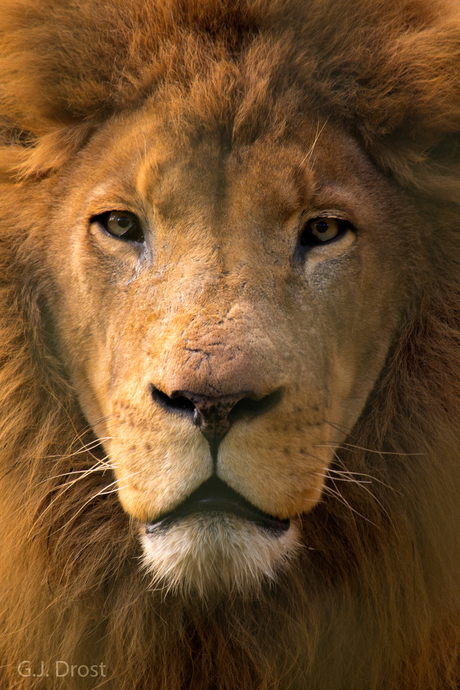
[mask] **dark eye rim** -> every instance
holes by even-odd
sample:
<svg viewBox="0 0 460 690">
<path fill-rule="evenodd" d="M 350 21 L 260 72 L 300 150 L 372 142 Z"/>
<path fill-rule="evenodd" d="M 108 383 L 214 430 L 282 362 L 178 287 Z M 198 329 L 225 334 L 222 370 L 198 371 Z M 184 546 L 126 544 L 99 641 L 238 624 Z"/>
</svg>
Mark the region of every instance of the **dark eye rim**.
<svg viewBox="0 0 460 690">
<path fill-rule="evenodd" d="M 348 230 L 355 232 L 355 227 L 351 222 L 343 218 L 337 216 L 331 215 L 324 216 L 318 215 L 309 218 L 302 223 L 298 238 L 298 245 L 301 251 L 305 252 L 314 247 L 328 245 L 341 239 Z M 335 220 L 339 226 L 339 232 L 335 237 L 328 240 L 322 241 L 316 237 L 310 227 L 310 225 L 316 221 L 322 221 Z"/>
<path fill-rule="evenodd" d="M 91 223 L 97 223 L 102 230 L 110 237 L 118 241 L 136 245 L 143 245 L 145 242 L 145 235 L 140 221 L 137 215 L 130 211 L 123 209 L 114 209 L 92 216 L 90 220 Z M 136 222 L 136 228 L 129 230 L 124 235 L 117 235 L 109 230 L 107 223 L 109 218 L 114 213 L 125 214 L 131 216 Z"/>
</svg>

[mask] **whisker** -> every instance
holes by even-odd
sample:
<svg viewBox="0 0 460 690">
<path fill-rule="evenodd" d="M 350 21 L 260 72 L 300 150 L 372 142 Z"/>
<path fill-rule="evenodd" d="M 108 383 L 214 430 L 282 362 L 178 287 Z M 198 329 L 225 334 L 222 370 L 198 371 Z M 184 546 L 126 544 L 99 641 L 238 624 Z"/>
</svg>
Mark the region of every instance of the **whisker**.
<svg viewBox="0 0 460 690">
<path fill-rule="evenodd" d="M 62 495 L 67 492 L 70 488 L 74 486 L 80 481 L 94 472 L 94 468 L 89 468 L 84 474 L 76 477 L 70 481 L 57 486 L 58 494 L 53 499 L 40 514 L 34 522 L 29 533 L 29 537 L 34 528 L 39 521 L 43 520 L 44 516 L 52 509 L 56 502 L 60 501 L 62 499 Z M 97 497 L 98 494 L 90 497 L 90 501 Z M 110 486 L 117 483 L 116 481 L 109 485 Z M 84 507 L 88 504 L 86 502 L 83 507 Z"/>
<path fill-rule="evenodd" d="M 87 444 L 72 452 L 67 453 L 63 454 L 50 455 L 44 456 L 48 459 L 62 459 L 74 457 L 76 456 L 92 450 L 100 445 L 102 441 L 110 440 L 114 437 L 102 437 L 104 438 L 94 440 Z"/>
<path fill-rule="evenodd" d="M 318 447 L 327 447 L 332 451 L 334 458 L 334 462 L 336 462 L 343 467 L 345 472 L 351 476 L 355 475 L 369 479 L 369 483 L 377 483 L 393 491 L 398 492 L 395 488 L 374 475 L 366 473 L 352 471 L 347 468 L 342 458 L 339 456 L 338 451 L 335 447 L 327 444 L 323 444 L 320 446 L 318 443 Z M 341 472 L 341 470 L 337 470 L 333 468 L 329 468 L 329 472 Z"/>
<path fill-rule="evenodd" d="M 90 496 L 79 508 L 67 521 L 65 525 L 57 530 L 55 530 L 54 534 L 57 534 L 58 532 L 68 528 L 84 510 L 84 509 L 100 496 L 114 494 L 112 493 L 117 493 L 122 489 L 126 488 L 129 484 L 123 485 L 118 485 L 118 481 L 115 480 L 96 493 Z M 123 479 L 127 480 L 141 472 L 140 470 L 130 474 Z M 112 486 L 116 486 L 117 488 L 110 491 L 106 491 Z"/>
<path fill-rule="evenodd" d="M 352 429 L 353 428 L 346 425 L 342 425 L 338 423 L 334 423 L 324 419 L 324 423 L 327 424 L 338 431 L 349 433 L 351 433 Z"/>
<path fill-rule="evenodd" d="M 83 470 L 74 470 L 51 476 L 38 483 L 42 485 L 57 479 L 65 477 L 76 477 L 68 482 L 63 483 L 58 486 L 59 489 L 65 488 L 73 485 L 77 482 L 94 473 L 104 472 L 112 469 L 112 465 L 110 463 L 106 462 L 107 458 L 99 462 L 95 465 Z"/>
<path fill-rule="evenodd" d="M 346 499 L 341 493 L 341 492 L 334 488 L 329 485 L 324 485 L 324 492 L 334 497 L 354 514 L 375 527 L 378 527 L 374 522 L 359 512 L 354 508 L 350 504 Z"/>
<path fill-rule="evenodd" d="M 315 475 L 322 477 L 325 479 L 329 476 L 331 472 L 341 476 L 333 477 L 334 481 L 338 481 L 352 483 L 361 486 L 365 484 L 370 484 L 374 483 L 370 479 L 366 480 L 359 480 L 352 476 L 349 476 L 347 472 L 341 471 L 327 470 L 326 474 L 316 472 Z"/>
<path fill-rule="evenodd" d="M 422 452 L 416 453 L 406 453 L 394 451 L 382 451 L 363 447 L 345 442 L 341 444 L 342 447 L 365 451 L 366 452 L 383 456 L 391 455 L 390 456 L 396 455 L 395 456 L 407 457 L 418 456 L 423 456 L 427 454 Z"/>
<path fill-rule="evenodd" d="M 323 131 L 327 125 L 329 118 L 327 118 L 320 129 L 320 122 L 318 121 L 316 134 L 313 142 L 310 148 L 305 155 L 301 161 L 298 167 L 301 168 L 307 159 L 311 159 L 318 142 Z"/>
<path fill-rule="evenodd" d="M 367 476 L 372 480 L 368 482 L 364 482 L 356 480 L 352 477 L 349 481 L 354 483 L 358 486 L 371 497 L 375 504 L 379 506 L 382 512 L 387 517 L 394 530 L 395 527 L 391 518 L 390 514 L 387 509 L 371 490 L 366 485 L 376 483 L 396 493 L 397 493 L 396 489 L 371 475 L 361 475 L 363 476 Z M 341 459 L 334 450 L 334 455 L 339 464 L 344 468 L 345 473 L 349 472 L 342 459 Z M 335 477 L 329 475 L 330 480 L 334 483 L 339 480 Z M 327 468 L 329 473 L 331 468 Z M 340 472 L 340 470 L 336 470 L 336 472 Z"/>
</svg>

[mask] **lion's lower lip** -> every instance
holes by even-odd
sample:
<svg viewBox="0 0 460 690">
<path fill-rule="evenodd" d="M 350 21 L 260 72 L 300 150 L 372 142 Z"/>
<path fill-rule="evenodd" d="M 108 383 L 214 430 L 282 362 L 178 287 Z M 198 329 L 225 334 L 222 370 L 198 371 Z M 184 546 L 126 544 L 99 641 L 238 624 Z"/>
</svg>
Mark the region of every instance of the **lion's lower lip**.
<svg viewBox="0 0 460 690">
<path fill-rule="evenodd" d="M 259 525 L 264 528 L 280 534 L 287 531 L 290 525 L 290 519 L 282 520 L 260 510 L 232 489 L 220 479 L 212 477 L 205 482 L 182 503 L 173 510 L 146 524 L 146 534 L 151 533 L 160 527 L 166 527 L 177 521 L 194 513 L 203 513 L 218 512 L 232 514 Z"/>
</svg>

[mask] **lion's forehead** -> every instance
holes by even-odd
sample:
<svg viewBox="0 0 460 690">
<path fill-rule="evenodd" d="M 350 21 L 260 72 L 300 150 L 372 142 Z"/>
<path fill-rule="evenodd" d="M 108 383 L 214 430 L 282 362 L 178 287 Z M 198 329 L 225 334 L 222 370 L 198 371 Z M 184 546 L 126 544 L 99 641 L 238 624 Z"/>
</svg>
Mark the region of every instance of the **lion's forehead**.
<svg viewBox="0 0 460 690">
<path fill-rule="evenodd" d="M 358 187 L 362 201 L 368 193 L 362 185 L 362 170 L 371 178 L 372 168 L 356 145 L 348 136 L 312 115 L 299 124 L 296 132 L 278 138 L 271 134 L 269 126 L 251 143 L 223 145 L 221 139 L 221 124 L 216 122 L 214 128 L 201 137 L 180 137 L 173 126 L 167 128 L 159 116 L 152 117 L 149 105 L 138 113 L 114 123 L 93 144 L 95 152 L 103 148 L 102 162 L 95 167 L 93 154 L 88 157 L 93 179 L 108 194 L 118 194 L 120 186 L 148 206 L 153 206 L 160 230 L 162 221 L 173 223 L 177 229 L 201 224 L 235 237 L 244 236 L 239 225 L 247 231 L 251 217 L 263 229 L 271 230 L 300 210 L 311 205 L 337 202 Z M 230 229 L 224 223 L 229 217 L 234 224 Z"/>
</svg>

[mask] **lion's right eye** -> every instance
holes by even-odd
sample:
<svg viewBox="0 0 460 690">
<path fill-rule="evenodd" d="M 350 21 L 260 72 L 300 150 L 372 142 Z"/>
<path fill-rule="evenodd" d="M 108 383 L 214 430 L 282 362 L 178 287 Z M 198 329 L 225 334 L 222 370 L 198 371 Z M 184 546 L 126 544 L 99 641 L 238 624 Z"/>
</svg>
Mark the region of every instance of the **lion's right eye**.
<svg viewBox="0 0 460 690">
<path fill-rule="evenodd" d="M 98 219 L 106 231 L 111 235 L 117 238 L 132 242 L 143 243 L 145 239 L 139 220 L 133 213 L 126 211 L 111 211 L 101 215 Z"/>
<path fill-rule="evenodd" d="M 321 216 L 308 221 L 302 230 L 299 241 L 302 249 L 306 249 L 331 242 L 341 237 L 349 229 L 351 229 L 351 224 L 348 222 L 339 218 L 331 217 L 321 217 Z"/>
</svg>

